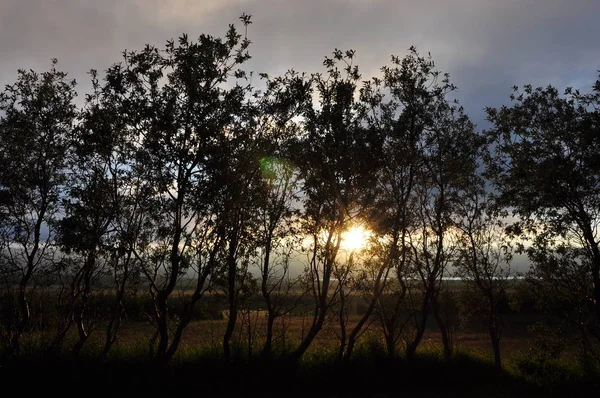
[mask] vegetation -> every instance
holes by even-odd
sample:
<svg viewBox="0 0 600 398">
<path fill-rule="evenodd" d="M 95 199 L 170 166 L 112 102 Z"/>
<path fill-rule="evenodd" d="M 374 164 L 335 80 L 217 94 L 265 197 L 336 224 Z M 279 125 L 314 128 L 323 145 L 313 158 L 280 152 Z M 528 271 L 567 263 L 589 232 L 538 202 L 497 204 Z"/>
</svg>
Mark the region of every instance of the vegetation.
<svg viewBox="0 0 600 398">
<path fill-rule="evenodd" d="M 589 94 L 569 89 L 562 96 L 555 87 L 515 89 L 511 105 L 487 109 L 491 129 L 478 131 L 456 99 L 450 77 L 437 70 L 431 56 L 421 56 L 414 47 L 381 69 L 381 76 L 363 81 L 352 50 L 334 50 L 319 73 L 288 72 L 277 78 L 244 70 L 251 43 L 247 36 L 251 16 L 242 15 L 243 34 L 232 24 L 223 37 L 184 35 L 161 48 L 149 45 L 140 51 L 124 52 L 122 61 L 107 68 L 103 77 L 91 70 L 92 91 L 76 106 L 76 84 L 52 62 L 49 72 L 19 71 L 16 82 L 0 92 L 0 366 L 10 377 L 27 382 L 34 371 L 42 385 L 66 374 L 76 378 L 73 389 L 101 382 L 107 391 L 171 393 L 196 388 L 221 393 L 292 391 L 349 394 L 361 389 L 388 394 L 407 392 L 466 394 L 461 385 L 477 396 L 495 393 L 550 394 L 598 386 L 600 371 L 600 79 Z M 532 265 L 528 275 L 518 275 L 511 264 L 515 252 L 526 252 Z M 486 333 L 486 348 L 465 346 L 463 335 Z"/>
</svg>

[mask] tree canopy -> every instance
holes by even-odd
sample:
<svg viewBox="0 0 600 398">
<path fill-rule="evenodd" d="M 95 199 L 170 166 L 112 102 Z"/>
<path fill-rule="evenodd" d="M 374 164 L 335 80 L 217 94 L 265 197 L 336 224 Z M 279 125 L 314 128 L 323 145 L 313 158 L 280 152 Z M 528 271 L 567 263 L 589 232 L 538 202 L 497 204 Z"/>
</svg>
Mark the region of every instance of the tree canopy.
<svg viewBox="0 0 600 398">
<path fill-rule="evenodd" d="M 411 47 L 404 56 L 394 56 L 375 78 L 362 79 L 354 50 L 333 50 L 316 73 L 291 70 L 279 77 L 248 71 L 250 15 L 242 15 L 243 34 L 232 24 L 221 38 L 203 34 L 193 40 L 186 34 L 161 46 L 148 45 L 138 51 L 128 51 L 102 74 L 91 70 L 92 89 L 81 106 L 76 105 L 76 84 L 52 61 L 49 72 L 18 71 L 17 80 L 0 92 L 0 275 L 4 289 L 0 332 L 5 356 L 18 356 L 21 338 L 28 333 L 48 329 L 43 313 L 32 313 L 31 303 L 40 291 L 56 293 L 48 352 L 59 356 L 71 330 L 77 335 L 71 352 L 77 357 L 94 331 L 105 327 L 104 356 L 116 342 L 129 300 L 140 291 L 146 292 L 145 321 L 155 331 L 149 342 L 151 357 L 164 365 L 178 352 L 186 328 L 211 301 L 220 303 L 225 327 L 219 350 L 231 362 L 240 355 L 242 334 L 250 356 L 256 351 L 256 315 L 266 311 L 266 336 L 259 350 L 263 358 L 271 358 L 279 347 L 297 362 L 332 318 L 338 326 L 339 358 L 349 360 L 358 339 L 373 325 L 378 325 L 387 355 L 396 356 L 401 349 L 410 359 L 420 345 L 431 316 L 441 333 L 446 358 L 453 356 L 453 321 L 447 314 L 448 276 L 458 276 L 469 283 L 468 314 L 478 314 L 490 332 L 497 368 L 501 368 L 500 342 L 507 289 L 511 280 L 512 238 L 524 238 L 532 269 L 527 282 L 548 307 L 560 300 L 563 318 L 571 321 L 584 343 L 586 356 L 600 360 L 600 79 L 588 94 L 569 88 L 562 95 L 556 87 L 514 89 L 510 104 L 486 109 L 491 128 L 479 131 L 454 96 L 457 88 L 432 60 Z M 300 312 L 307 319 L 301 339 L 291 348 L 277 332 L 276 321 Z M 359 227 L 369 231 L 361 248 L 344 247 L 347 234 Z M 349 306 L 357 301 L 366 308 L 350 329 Z M 95 307 L 93 298 L 110 291 L 111 309 Z"/>
</svg>

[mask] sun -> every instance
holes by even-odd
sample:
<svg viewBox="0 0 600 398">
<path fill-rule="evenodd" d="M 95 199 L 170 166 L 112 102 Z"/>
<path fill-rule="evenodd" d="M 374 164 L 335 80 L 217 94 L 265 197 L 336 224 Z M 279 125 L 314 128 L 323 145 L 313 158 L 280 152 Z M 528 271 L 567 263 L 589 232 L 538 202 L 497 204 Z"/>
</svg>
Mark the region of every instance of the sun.
<svg viewBox="0 0 600 398">
<path fill-rule="evenodd" d="M 369 237 L 371 233 L 365 227 L 358 225 L 360 226 L 353 226 L 343 233 L 342 232 L 342 237 L 341 248 L 350 251 L 359 251 L 365 248 L 368 242 Z"/>
</svg>

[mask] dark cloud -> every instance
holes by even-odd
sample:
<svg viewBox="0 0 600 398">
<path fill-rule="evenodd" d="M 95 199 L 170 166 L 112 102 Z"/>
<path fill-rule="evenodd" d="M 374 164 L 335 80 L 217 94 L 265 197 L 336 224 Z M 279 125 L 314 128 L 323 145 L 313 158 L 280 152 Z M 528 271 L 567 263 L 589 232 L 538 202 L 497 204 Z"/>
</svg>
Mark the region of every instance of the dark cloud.
<svg viewBox="0 0 600 398">
<path fill-rule="evenodd" d="M 320 71 L 323 58 L 335 48 L 356 50 L 358 63 L 365 77 L 377 74 L 380 67 L 388 62 L 392 54 L 403 56 L 412 44 L 423 54 L 431 53 L 439 69 L 450 73 L 452 81 L 460 88 L 458 96 L 476 122 L 483 120 L 483 106 L 506 102 L 512 86 L 518 84 L 573 86 L 587 89 L 597 77 L 600 66 L 600 25 L 596 22 L 600 11 L 600 2 L 593 0 L 436 0 L 415 2 L 406 0 L 237 0 L 86 0 L 5 0 L 0 3 L 0 84 L 14 81 L 17 68 L 47 69 L 51 57 L 59 58 L 59 66 L 83 83 L 79 91 L 86 91 L 86 72 L 91 68 L 102 70 L 120 59 L 120 52 L 125 49 L 138 49 L 147 43 L 159 45 L 185 32 L 192 36 L 205 33 L 223 35 L 229 23 L 235 23 L 242 12 L 254 15 L 248 34 L 253 42 L 250 70 L 279 74 L 290 68 L 308 72 Z"/>
</svg>

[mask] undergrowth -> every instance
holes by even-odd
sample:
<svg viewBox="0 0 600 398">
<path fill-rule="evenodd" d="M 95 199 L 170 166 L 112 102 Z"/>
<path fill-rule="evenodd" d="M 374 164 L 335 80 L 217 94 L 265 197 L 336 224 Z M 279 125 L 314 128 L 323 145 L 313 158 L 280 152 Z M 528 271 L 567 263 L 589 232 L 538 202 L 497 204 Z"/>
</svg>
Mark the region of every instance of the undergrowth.
<svg viewBox="0 0 600 398">
<path fill-rule="evenodd" d="M 166 367 L 159 367 L 152 362 L 149 352 L 143 344 L 132 345 L 115 350 L 108 359 L 103 359 L 91 352 L 76 360 L 66 355 L 51 359 L 29 346 L 25 355 L 4 363 L 0 373 L 7 383 L 28 386 L 28 392 L 60 392 L 62 396 L 76 395 L 83 391 L 114 395 L 135 393 L 147 396 L 177 396 L 189 393 L 200 393 L 204 396 L 244 396 L 258 394 L 265 396 L 369 396 L 378 394 L 384 396 L 529 396 L 561 396 L 567 393 L 573 397 L 600 386 L 600 372 L 596 369 L 584 369 L 577 360 L 569 359 L 541 359 L 529 353 L 520 353 L 506 359 L 504 369 L 499 372 L 494 366 L 492 358 L 480 352 L 458 351 L 450 359 L 444 359 L 442 351 L 434 347 L 423 348 L 410 360 L 401 355 L 389 356 L 378 342 L 372 339 L 365 339 L 355 350 L 351 360 L 340 361 L 337 350 L 324 348 L 310 351 L 297 363 L 290 361 L 284 351 L 268 359 L 258 356 L 246 357 L 241 353 L 233 360 L 225 361 L 220 352 L 211 348 L 186 347 L 179 352 Z"/>
</svg>

